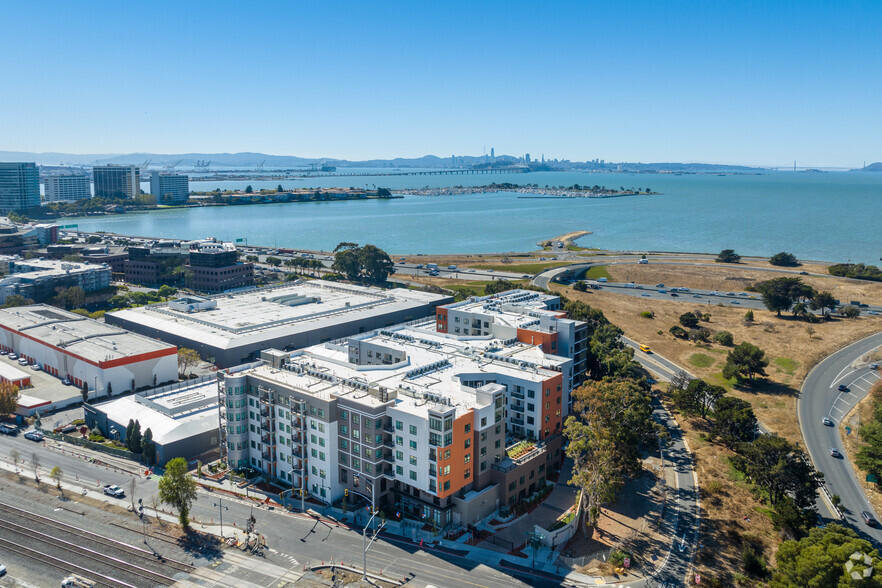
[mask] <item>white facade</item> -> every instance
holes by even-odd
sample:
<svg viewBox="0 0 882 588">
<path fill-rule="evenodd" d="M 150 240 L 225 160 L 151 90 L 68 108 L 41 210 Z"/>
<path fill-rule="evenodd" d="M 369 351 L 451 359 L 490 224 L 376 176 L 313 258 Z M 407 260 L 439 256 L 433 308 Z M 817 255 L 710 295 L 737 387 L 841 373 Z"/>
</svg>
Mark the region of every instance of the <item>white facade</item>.
<svg viewBox="0 0 882 588">
<path fill-rule="evenodd" d="M 183 204 L 189 199 L 189 181 L 187 175 L 179 174 L 164 174 L 157 172 L 153 172 L 150 179 L 151 194 L 156 197 L 157 204 Z"/>
<path fill-rule="evenodd" d="M 44 179 L 45 189 L 44 201 L 48 202 L 75 201 L 91 198 L 91 179 L 87 176 L 49 176 Z"/>
</svg>

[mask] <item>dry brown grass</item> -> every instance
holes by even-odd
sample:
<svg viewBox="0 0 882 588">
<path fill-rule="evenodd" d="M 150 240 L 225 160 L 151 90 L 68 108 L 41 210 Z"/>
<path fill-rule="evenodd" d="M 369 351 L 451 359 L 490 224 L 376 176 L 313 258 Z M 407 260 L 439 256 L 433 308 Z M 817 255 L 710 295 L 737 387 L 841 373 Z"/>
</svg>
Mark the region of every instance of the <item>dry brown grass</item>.
<svg viewBox="0 0 882 588">
<path fill-rule="evenodd" d="M 726 292 L 732 291 L 737 292 L 743 291 L 747 285 L 781 276 L 798 277 L 817 290 L 830 291 L 834 297 L 845 303 L 851 300 L 857 300 L 863 303 L 876 304 L 882 303 L 882 283 L 846 279 L 834 277 L 796 276 L 792 273 L 751 270 L 748 266 L 723 264 L 711 267 L 688 265 L 649 264 L 645 265 L 630 264 L 607 266 L 612 281 L 632 282 L 643 284 L 663 283 L 673 287 L 688 287 Z M 826 265 L 805 270 L 826 273 Z M 803 270 L 806 266 L 797 269 Z"/>
<path fill-rule="evenodd" d="M 769 378 L 757 381 L 755 385 L 730 391 L 733 395 L 751 402 L 758 418 L 770 429 L 794 442 L 802 440 L 796 418 L 796 393 L 809 369 L 824 357 L 852 342 L 882 329 L 882 316 L 862 316 L 856 319 L 841 319 L 813 324 L 814 333 L 810 336 L 806 329 L 807 323 L 786 318 L 776 318 L 774 313 L 764 310 L 754 310 L 755 324 L 747 327 L 743 322 L 745 308 L 698 305 L 683 298 L 669 301 L 622 295 L 603 290 L 581 293 L 553 284 L 554 290 L 563 292 L 569 298 L 582 300 L 599 309 L 629 337 L 651 347 L 655 352 L 686 368 L 692 373 L 713 383 L 726 385 L 731 390 L 731 384 L 722 380 L 721 373 L 729 348 L 717 344 L 701 345 L 675 338 L 667 330 L 677 323 L 682 313 L 700 308 L 702 312 L 710 314 L 710 321 L 701 323 L 712 331 L 726 330 L 732 333 L 736 343 L 748 341 L 761 347 L 772 362 L 767 370 Z M 711 364 L 705 368 L 695 365 L 695 353 L 710 357 Z M 656 317 L 648 320 L 639 315 L 644 310 L 652 310 Z"/>
</svg>

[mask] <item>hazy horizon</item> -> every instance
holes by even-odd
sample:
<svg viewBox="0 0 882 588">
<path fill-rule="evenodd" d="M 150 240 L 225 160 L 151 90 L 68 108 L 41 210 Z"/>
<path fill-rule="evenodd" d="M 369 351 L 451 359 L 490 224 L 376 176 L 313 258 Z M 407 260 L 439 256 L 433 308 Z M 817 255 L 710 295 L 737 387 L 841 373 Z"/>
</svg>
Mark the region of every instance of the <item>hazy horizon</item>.
<svg viewBox="0 0 882 588">
<path fill-rule="evenodd" d="M 672 6 L 640 1 L 624 8 L 611 3 L 446 3 L 442 5 L 266 2 L 244 6 L 236 2 L 135 4 L 39 2 L 9 4 L 4 13 L 11 25 L 0 40 L 0 50 L 9 57 L 4 76 L 12 90 L 0 98 L 0 150 L 84 154 L 260 152 L 308 158 L 363 160 L 495 153 L 585 161 L 674 162 L 780 167 L 857 167 L 882 159 L 877 139 L 882 127 L 877 111 L 882 82 L 867 69 L 869 56 L 880 54 L 882 42 L 875 32 L 882 20 L 882 3 L 847 2 L 806 5 L 797 2 L 720 4 L 688 2 Z"/>
</svg>

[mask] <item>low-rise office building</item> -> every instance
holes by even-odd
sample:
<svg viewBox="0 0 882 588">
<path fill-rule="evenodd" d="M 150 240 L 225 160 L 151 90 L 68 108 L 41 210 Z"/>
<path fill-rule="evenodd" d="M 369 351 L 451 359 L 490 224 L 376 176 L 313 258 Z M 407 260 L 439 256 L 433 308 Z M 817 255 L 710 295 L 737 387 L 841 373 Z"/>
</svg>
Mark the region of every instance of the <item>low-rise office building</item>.
<svg viewBox="0 0 882 588">
<path fill-rule="evenodd" d="M 210 293 L 218 293 L 254 285 L 254 268 L 252 263 L 243 263 L 238 261 L 238 254 L 235 244 L 212 241 L 194 242 L 189 248 L 189 261 L 185 268 L 189 271 L 188 278 L 188 286 L 196 291 Z"/>
<path fill-rule="evenodd" d="M 211 297 L 186 297 L 173 301 L 118 311 L 105 315 L 106 322 L 183 347 L 195 349 L 204 358 L 221 367 L 235 366 L 258 359 L 261 351 L 270 348 L 293 350 L 374 329 L 431 316 L 436 306 L 451 302 L 452 297 L 405 289 L 384 290 L 377 288 L 341 284 L 320 280 L 290 282 L 279 287 L 254 289 Z"/>
<path fill-rule="evenodd" d="M 394 327 L 292 352 L 265 351 L 265 365 L 219 373 L 222 451 L 234 467 L 252 467 L 286 487 L 301 488 L 320 501 L 335 502 L 345 495 L 361 495 L 368 504 L 436 524 L 439 530 L 452 523 L 473 523 L 502 506 L 511 506 L 544 487 L 548 476 L 560 468 L 562 427 L 572 359 L 550 357 L 518 339 L 471 341 L 434 332 L 431 318 L 420 327 Z"/>
<path fill-rule="evenodd" d="M 0 309 L 0 349 L 16 354 L 33 364 L 37 362 L 45 373 L 70 380 L 76 387 L 88 386 L 93 398 L 106 395 L 109 386 L 114 393 L 149 387 L 177 380 L 177 347 L 47 305 L 40 304 Z"/>
<path fill-rule="evenodd" d="M 6 274 L 0 281 L 0 303 L 4 303 L 9 296 L 17 294 L 38 302 L 47 300 L 56 294 L 56 288 L 81 287 L 86 294 L 110 286 L 111 272 L 110 267 L 105 264 L 94 264 L 62 261 L 49 259 L 23 259 L 18 256 L 0 256 L 0 271 Z"/>
<path fill-rule="evenodd" d="M 172 459 L 180 457 L 192 462 L 200 459 L 204 464 L 218 458 L 218 402 L 216 378 L 213 374 L 195 381 L 168 386 L 118 398 L 97 404 L 84 405 L 86 425 L 101 431 L 105 437 L 125 442 L 127 427 L 130 420 L 139 422 L 141 434 L 150 429 L 154 443 L 156 463 L 161 466 Z"/>
</svg>

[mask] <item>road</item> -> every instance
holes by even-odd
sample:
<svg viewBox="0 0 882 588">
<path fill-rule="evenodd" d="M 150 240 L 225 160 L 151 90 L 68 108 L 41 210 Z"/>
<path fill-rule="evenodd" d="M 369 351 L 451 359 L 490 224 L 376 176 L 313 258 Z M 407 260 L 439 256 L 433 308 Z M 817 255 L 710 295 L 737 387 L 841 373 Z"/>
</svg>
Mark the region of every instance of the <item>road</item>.
<svg viewBox="0 0 882 588">
<path fill-rule="evenodd" d="M 821 361 L 807 376 L 802 386 L 797 408 L 800 427 L 806 448 L 816 468 L 824 473 L 826 486 L 830 493 L 840 496 L 846 521 L 862 536 L 878 545 L 882 545 L 882 527 L 870 528 L 860 520 L 860 511 L 867 510 L 874 513 L 851 464 L 847 458 L 834 458 L 830 453 L 830 448 L 842 449 L 843 445 L 839 425 L 848 410 L 867 394 L 872 384 L 882 376 L 882 372 L 870 370 L 867 364 L 857 363 L 861 357 L 882 345 L 882 333 L 878 333 L 850 345 Z M 835 426 L 824 426 L 821 421 L 825 417 L 831 418 Z M 839 392 L 838 385 L 845 385 L 848 392 Z"/>
<path fill-rule="evenodd" d="M 316 520 L 308 516 L 256 507 L 243 499 L 231 498 L 200 489 L 191 512 L 192 519 L 205 523 L 218 523 L 223 507 L 223 521 L 228 536 L 234 528 L 243 529 L 249 516 L 253 513 L 256 519 L 256 530 L 264 535 L 271 550 L 266 560 L 288 568 L 295 561 L 302 565 L 307 562 L 318 563 L 333 558 L 336 562 L 352 560 L 355 565 L 360 565 L 362 539 L 360 530 Z M 422 548 L 410 542 L 384 536 L 382 540 L 374 543 L 368 554 L 368 569 L 393 577 L 413 574 L 410 584 L 416 586 L 453 586 L 496 588 L 509 588 L 517 586 L 561 586 L 561 581 L 529 575 L 520 580 L 512 570 L 495 570 L 481 563 L 429 548 Z M 50 445 L 29 441 L 20 435 L 16 437 L 0 437 L 0 459 L 8 462 L 10 453 L 14 448 L 26 462 L 20 465 L 24 477 L 32 477 L 32 454 L 38 455 L 42 478 L 46 479 L 51 468 L 58 465 L 64 470 L 64 481 L 87 486 L 97 491 L 105 484 L 118 484 L 130 495 L 130 480 L 135 479 L 134 501 L 141 497 L 149 506 L 151 496 L 157 495 L 158 478 L 146 478 L 92 463 L 77 455 L 81 448 L 64 445 L 65 454 Z M 124 508 L 130 504 L 131 497 L 122 499 L 106 498 L 107 503 L 115 503 Z M 8 496 L 6 501 L 14 503 L 14 499 Z"/>
</svg>

